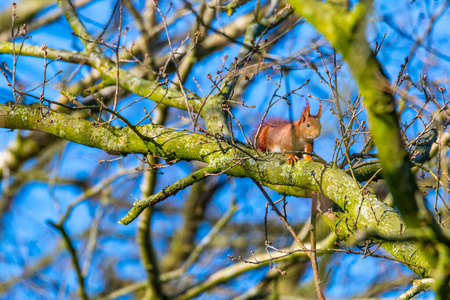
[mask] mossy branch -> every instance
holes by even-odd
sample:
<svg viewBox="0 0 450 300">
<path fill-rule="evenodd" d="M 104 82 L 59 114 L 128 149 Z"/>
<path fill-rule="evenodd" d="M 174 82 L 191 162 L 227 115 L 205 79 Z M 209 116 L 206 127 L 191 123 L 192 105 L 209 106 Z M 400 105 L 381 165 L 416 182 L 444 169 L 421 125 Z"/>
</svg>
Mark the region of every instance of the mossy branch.
<svg viewBox="0 0 450 300">
<path fill-rule="evenodd" d="M 179 180 L 173 184 L 163 189 L 157 193 L 150 196 L 144 199 L 140 199 L 136 201 L 133 205 L 132 209 L 128 212 L 126 216 L 122 218 L 119 222 L 120 224 L 127 225 L 137 218 L 144 209 L 150 206 L 152 206 L 162 201 L 197 182 L 202 180 L 207 177 L 211 173 L 217 172 L 217 168 L 213 168 L 205 167 L 207 168 L 200 169 Z"/>
<path fill-rule="evenodd" d="M 103 53 L 98 45 L 93 39 L 90 34 L 84 26 L 79 18 L 73 5 L 70 0 L 58 0 L 57 2 L 65 17 L 74 31 L 74 32 L 81 40 L 85 47 L 86 52 L 90 53 L 94 53 L 104 57 Z"/>
<path fill-rule="evenodd" d="M 395 108 L 395 101 L 390 90 L 389 80 L 365 37 L 366 25 L 366 16 L 371 9 L 371 1 L 362 1 L 355 5 L 352 11 L 347 11 L 345 8 L 314 0 L 291 0 L 290 2 L 298 14 L 304 16 L 317 30 L 323 34 L 342 55 L 359 87 L 368 111 L 370 128 L 374 142 L 378 149 L 378 154 L 382 167 L 382 173 L 387 182 L 395 202 L 408 226 L 417 228 L 429 224 L 437 231 L 439 231 L 418 190 L 415 178 L 411 171 L 411 164 L 400 133 L 398 117 Z"/>
<path fill-rule="evenodd" d="M 340 169 L 330 167 L 322 163 L 300 160 L 293 166 L 288 165 L 285 159 L 277 160 L 258 159 L 255 151 L 242 145 L 244 152 L 227 142 L 217 140 L 211 137 L 196 133 L 169 129 L 161 126 L 149 125 L 137 126 L 133 128 L 149 139 L 143 140 L 129 127 L 96 126 L 91 122 L 64 114 L 51 111 L 46 118 L 41 119 L 39 104 L 27 106 L 17 105 L 14 111 L 8 114 L 12 107 L 0 104 L 0 127 L 5 128 L 43 131 L 74 142 L 101 149 L 111 153 L 122 154 L 134 153 L 153 154 L 163 158 L 189 161 L 194 160 L 208 163 L 208 170 L 222 170 L 222 173 L 230 176 L 251 178 L 269 186 L 280 188 L 285 187 L 286 193 L 300 189 L 319 192 L 336 203 L 336 207 L 325 213 L 329 225 L 336 233 L 343 232 L 347 235 L 353 235 L 360 230 L 378 232 L 380 236 L 395 237 L 401 238 L 405 225 L 395 210 L 380 201 L 373 195 L 360 190 L 353 178 Z M 396 258 L 421 267 L 419 268 L 408 265 L 413 271 L 423 276 L 429 276 L 431 269 L 435 264 L 434 258 L 417 244 L 405 241 L 406 242 L 387 242 L 381 245 Z"/>
<path fill-rule="evenodd" d="M 179 91 L 166 87 L 165 84 L 144 79 L 138 76 L 133 75 L 125 70 L 120 69 L 119 78 L 119 86 L 124 89 L 135 94 L 169 106 L 181 109 L 186 110 L 186 106 L 183 96 Z M 85 64 L 96 69 L 102 76 L 104 80 L 109 80 L 115 82 L 117 73 L 115 63 L 102 55 L 92 53 L 87 55 L 85 52 L 67 51 L 51 48 L 47 48 L 47 59 L 55 59 L 61 56 L 61 60 L 67 62 L 72 63 Z M 43 58 L 44 54 L 40 46 L 36 46 L 24 45 L 21 51 L 21 55 Z M 202 104 L 201 98 L 191 95 L 188 99 L 188 103 L 192 108 L 194 112 L 198 112 Z M 4 53 L 13 54 L 13 43 L 9 42 L 4 42 L 0 44 L 0 53 Z M 21 45 L 15 44 L 15 51 L 19 51 Z"/>
</svg>

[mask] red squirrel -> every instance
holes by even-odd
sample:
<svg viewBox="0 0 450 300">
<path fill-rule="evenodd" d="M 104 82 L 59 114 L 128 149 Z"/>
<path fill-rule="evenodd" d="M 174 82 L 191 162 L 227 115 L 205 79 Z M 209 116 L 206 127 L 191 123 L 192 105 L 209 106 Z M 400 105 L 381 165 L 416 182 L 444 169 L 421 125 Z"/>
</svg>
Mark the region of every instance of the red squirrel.
<svg viewBox="0 0 450 300">
<path fill-rule="evenodd" d="M 256 146 L 260 151 L 281 152 L 289 152 L 302 151 L 311 153 L 313 150 L 313 145 L 314 139 L 320 135 L 321 131 L 321 127 L 320 120 L 322 108 L 322 103 L 319 104 L 319 110 L 317 114 L 311 116 L 309 103 L 308 100 L 299 120 L 291 122 L 283 119 L 270 119 L 264 122 L 256 139 Z M 289 159 L 288 163 L 292 165 L 300 158 L 295 154 L 285 154 Z M 307 160 L 312 160 L 312 156 L 304 153 L 303 158 Z"/>
</svg>

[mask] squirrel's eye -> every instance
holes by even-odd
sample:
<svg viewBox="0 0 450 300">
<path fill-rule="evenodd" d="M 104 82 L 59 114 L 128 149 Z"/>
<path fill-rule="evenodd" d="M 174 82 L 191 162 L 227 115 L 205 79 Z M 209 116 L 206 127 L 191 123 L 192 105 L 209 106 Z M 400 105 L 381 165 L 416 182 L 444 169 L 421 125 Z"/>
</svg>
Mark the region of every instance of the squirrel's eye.
<svg viewBox="0 0 450 300">
<path fill-rule="evenodd" d="M 310 127 L 311 126 L 310 123 L 306 123 L 306 127 Z"/>
</svg>

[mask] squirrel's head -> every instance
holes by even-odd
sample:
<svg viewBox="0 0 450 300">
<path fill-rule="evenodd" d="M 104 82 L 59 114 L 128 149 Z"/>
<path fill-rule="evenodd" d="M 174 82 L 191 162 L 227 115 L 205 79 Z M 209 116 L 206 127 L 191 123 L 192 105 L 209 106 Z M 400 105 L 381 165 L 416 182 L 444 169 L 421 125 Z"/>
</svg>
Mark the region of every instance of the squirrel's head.
<svg viewBox="0 0 450 300">
<path fill-rule="evenodd" d="M 297 135 L 304 138 L 312 139 L 316 138 L 320 135 L 321 131 L 321 127 L 320 120 L 322 109 L 322 101 L 319 102 L 319 109 L 317 114 L 311 116 L 309 103 L 307 99 L 305 108 L 303 111 L 297 127 L 298 130 Z"/>
</svg>

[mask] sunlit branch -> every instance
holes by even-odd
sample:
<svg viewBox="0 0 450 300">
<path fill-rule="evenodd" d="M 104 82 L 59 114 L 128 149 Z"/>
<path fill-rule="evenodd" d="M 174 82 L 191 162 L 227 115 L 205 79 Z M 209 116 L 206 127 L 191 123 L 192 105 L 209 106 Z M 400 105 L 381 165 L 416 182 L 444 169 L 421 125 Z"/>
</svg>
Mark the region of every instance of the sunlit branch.
<svg viewBox="0 0 450 300">
<path fill-rule="evenodd" d="M 403 222 L 394 210 L 381 202 L 371 194 L 362 194 L 354 180 L 341 170 L 311 161 L 300 160 L 294 167 L 279 161 L 256 161 L 228 143 L 220 142 L 201 134 L 173 130 L 155 125 L 145 125 L 136 127 L 140 134 L 149 139 L 141 140 L 134 131 L 127 127 L 95 126 L 91 122 L 63 114 L 50 111 L 49 115 L 40 121 L 39 105 L 25 106 L 17 105 L 14 114 L 6 114 L 11 108 L 6 105 L 0 105 L 0 127 L 6 128 L 44 131 L 62 138 L 117 154 L 136 153 L 151 153 L 167 159 L 206 161 L 209 165 L 205 170 L 192 174 L 201 179 L 205 177 L 204 171 L 211 173 L 221 172 L 221 167 L 228 176 L 248 177 L 266 184 L 294 187 L 321 192 L 344 210 L 345 214 L 338 211 L 330 211 L 325 214 L 328 219 L 327 224 L 335 231 L 347 234 L 347 227 L 341 220 L 350 219 L 355 229 L 367 230 L 371 228 L 386 236 L 400 236 L 404 230 Z M 401 256 L 415 249 L 410 259 L 420 265 L 429 266 L 426 256 L 410 242 L 384 242 L 383 247 L 395 256 Z M 172 187 L 171 192 L 177 191 L 177 187 L 187 186 L 181 181 Z M 430 270 L 412 270 L 426 276 Z M 186 180 L 191 183 L 196 181 L 195 176 Z M 160 196 L 164 198 L 164 189 Z M 248 149 L 248 154 L 255 150 Z"/>
<path fill-rule="evenodd" d="M 161 103 L 174 107 L 186 110 L 184 99 L 180 92 L 167 88 L 161 83 L 150 81 L 134 75 L 122 69 L 119 75 L 119 85 L 124 89 L 157 102 L 161 101 Z M 47 48 L 47 58 L 51 59 L 55 59 L 61 56 L 63 61 L 75 63 L 84 63 L 96 69 L 107 79 L 114 82 L 117 75 L 115 63 L 104 57 L 93 54 L 88 55 L 82 52 L 64 51 L 55 49 Z M 41 47 L 35 46 L 24 45 L 21 54 L 26 56 L 43 57 L 43 53 Z M 12 53 L 13 46 L 11 42 L 0 43 L 0 53 Z M 195 97 L 190 97 L 187 102 L 194 108 L 194 112 L 197 112 L 201 105 L 201 101 Z M 16 45 L 16 50 L 19 50 L 20 45 Z"/>
<path fill-rule="evenodd" d="M 160 202 L 184 189 L 198 181 L 205 179 L 208 175 L 208 173 L 216 173 L 218 168 L 210 167 L 205 167 L 207 168 L 200 169 L 179 180 L 173 184 L 165 188 L 159 192 L 149 197 L 135 201 L 131 210 L 119 222 L 120 224 L 127 225 L 137 218 L 142 211 L 146 208 L 154 205 Z"/>
<path fill-rule="evenodd" d="M 434 279 L 421 279 L 419 280 L 414 280 L 413 283 L 413 287 L 412 287 L 407 291 L 397 298 L 397 300 L 406 300 L 414 298 L 416 296 L 421 293 L 430 289 L 434 283 Z"/>
</svg>

